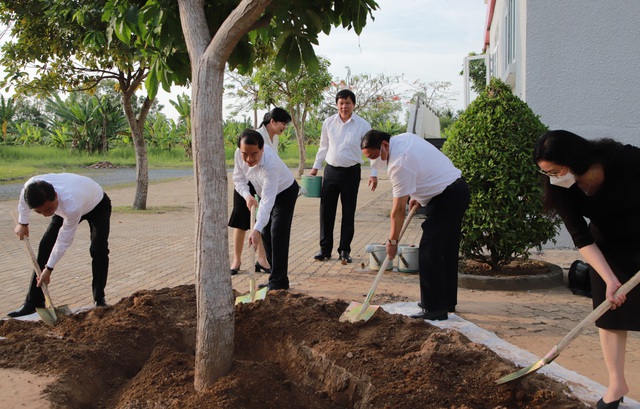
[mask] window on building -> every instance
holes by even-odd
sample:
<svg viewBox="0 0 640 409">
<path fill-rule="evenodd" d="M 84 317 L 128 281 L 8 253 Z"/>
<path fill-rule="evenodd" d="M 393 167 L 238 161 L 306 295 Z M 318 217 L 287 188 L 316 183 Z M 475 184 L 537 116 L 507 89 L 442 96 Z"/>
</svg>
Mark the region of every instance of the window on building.
<svg viewBox="0 0 640 409">
<path fill-rule="evenodd" d="M 504 22 L 504 30 L 505 36 L 503 44 L 504 44 L 504 68 L 507 72 L 510 64 L 514 64 L 516 60 L 516 0 L 507 0 L 507 4 Z"/>
</svg>

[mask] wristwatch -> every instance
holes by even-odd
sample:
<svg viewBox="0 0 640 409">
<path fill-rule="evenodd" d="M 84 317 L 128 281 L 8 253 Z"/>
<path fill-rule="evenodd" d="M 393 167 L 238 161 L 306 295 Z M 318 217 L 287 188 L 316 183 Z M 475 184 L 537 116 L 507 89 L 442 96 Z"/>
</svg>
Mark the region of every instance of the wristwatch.
<svg viewBox="0 0 640 409">
<path fill-rule="evenodd" d="M 388 239 L 388 243 L 395 246 L 396 245 L 398 244 L 398 241 L 396 240 Z"/>
</svg>

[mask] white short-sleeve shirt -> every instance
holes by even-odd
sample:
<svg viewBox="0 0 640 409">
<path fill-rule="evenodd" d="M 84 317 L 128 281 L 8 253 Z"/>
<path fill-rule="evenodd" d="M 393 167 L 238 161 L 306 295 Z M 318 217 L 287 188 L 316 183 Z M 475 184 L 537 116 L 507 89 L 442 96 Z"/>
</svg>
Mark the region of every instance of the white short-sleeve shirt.
<svg viewBox="0 0 640 409">
<path fill-rule="evenodd" d="M 429 142 L 415 134 L 409 133 L 403 133 L 390 138 L 389 145 L 388 175 L 392 184 L 393 196 L 398 197 L 409 195 L 425 207 L 431 199 L 444 191 L 447 187 L 461 176 L 461 171 L 454 166 L 450 159 Z"/>
</svg>

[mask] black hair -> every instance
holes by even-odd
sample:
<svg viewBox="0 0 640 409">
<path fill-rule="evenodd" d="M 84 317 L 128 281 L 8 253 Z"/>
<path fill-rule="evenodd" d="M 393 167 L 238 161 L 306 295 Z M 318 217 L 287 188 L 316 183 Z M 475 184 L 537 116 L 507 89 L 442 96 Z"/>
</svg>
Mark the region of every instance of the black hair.
<svg viewBox="0 0 640 409">
<path fill-rule="evenodd" d="M 613 150 L 623 146 L 621 143 L 608 138 L 604 138 L 596 140 L 588 140 L 571 132 L 563 130 L 553 130 L 545 133 L 539 138 L 534 147 L 533 159 L 537 163 L 542 160 L 568 167 L 576 176 L 580 176 L 587 172 L 594 164 L 600 163 L 606 166 Z M 543 176 L 544 188 L 544 209 L 553 212 L 558 200 L 559 189 L 551 189 L 549 177 Z"/>
<path fill-rule="evenodd" d="M 355 106 L 356 102 L 356 98 L 355 94 L 352 91 L 347 89 L 342 89 L 344 90 L 339 91 L 336 96 L 336 103 L 337 103 L 339 99 L 346 99 L 350 98 L 354 104 Z"/>
<path fill-rule="evenodd" d="M 56 192 L 53 186 L 49 183 L 45 181 L 41 180 L 36 180 L 28 185 L 27 185 L 24 191 L 24 198 L 29 208 L 34 209 L 39 207 L 43 205 L 48 201 L 54 201 L 56 198 Z"/>
<path fill-rule="evenodd" d="M 262 150 L 264 146 L 264 140 L 261 134 L 255 130 L 249 129 L 245 129 L 239 137 L 237 144 L 238 148 L 240 148 L 241 142 L 247 145 L 257 145 L 260 150 Z"/>
<path fill-rule="evenodd" d="M 291 115 L 285 110 L 283 108 L 275 107 L 264 115 L 261 125 L 266 127 L 272 119 L 277 122 L 282 122 L 286 124 L 290 123 L 292 119 Z"/>
<path fill-rule="evenodd" d="M 391 135 L 385 132 L 371 129 L 362 137 L 360 147 L 362 149 L 380 149 L 383 141 L 389 142 Z"/>
</svg>

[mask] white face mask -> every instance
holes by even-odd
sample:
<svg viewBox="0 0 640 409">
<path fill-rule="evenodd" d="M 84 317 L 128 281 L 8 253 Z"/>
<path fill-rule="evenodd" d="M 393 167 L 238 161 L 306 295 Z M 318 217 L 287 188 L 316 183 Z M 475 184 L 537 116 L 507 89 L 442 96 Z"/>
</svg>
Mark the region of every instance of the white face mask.
<svg viewBox="0 0 640 409">
<path fill-rule="evenodd" d="M 373 169 L 375 169 L 379 171 L 386 170 L 388 165 L 388 160 L 383 160 L 382 157 L 382 152 L 383 146 L 381 146 L 380 151 L 380 155 L 375 159 L 370 159 L 371 167 Z M 388 158 L 388 154 L 387 152 L 387 156 Z"/>
<path fill-rule="evenodd" d="M 383 160 L 380 156 L 378 158 L 374 159 L 371 160 L 371 168 L 375 169 L 379 171 L 386 170 L 387 166 L 387 161 Z"/>
<path fill-rule="evenodd" d="M 559 186 L 564 188 L 568 188 L 572 186 L 576 181 L 575 177 L 571 172 L 567 172 L 565 175 L 561 176 L 550 176 L 550 183 L 553 185 Z"/>
</svg>

